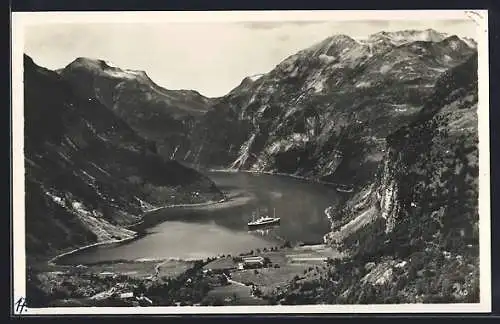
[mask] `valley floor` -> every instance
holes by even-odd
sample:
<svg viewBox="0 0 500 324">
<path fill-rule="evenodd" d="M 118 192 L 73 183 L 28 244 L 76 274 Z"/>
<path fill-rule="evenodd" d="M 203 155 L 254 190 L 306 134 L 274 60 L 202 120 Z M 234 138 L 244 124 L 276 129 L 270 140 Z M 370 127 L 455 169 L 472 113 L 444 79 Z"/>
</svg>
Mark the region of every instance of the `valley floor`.
<svg viewBox="0 0 500 324">
<path fill-rule="evenodd" d="M 124 260 L 81 265 L 71 265 L 57 264 L 64 256 L 86 248 L 84 247 L 62 253 L 48 261 L 27 262 L 33 266 L 28 270 L 28 295 L 32 296 L 31 307 L 62 306 L 135 306 L 139 301 L 134 297 L 144 295 L 151 300 L 151 305 L 167 306 L 179 304 L 222 305 L 235 304 L 239 305 L 270 304 L 265 296 L 274 294 L 295 278 L 312 278 L 327 269 L 327 261 L 341 256 L 338 252 L 323 245 L 309 245 L 292 247 L 287 244 L 267 250 L 246 251 L 237 256 L 224 255 L 197 262 L 177 260 L 140 260 L 130 261 Z M 225 208 L 247 203 L 251 198 L 243 192 L 233 190 L 221 201 L 160 207 L 148 210 L 142 220 L 128 229 L 139 232 L 142 227 L 149 227 L 153 223 L 163 221 L 160 211 L 166 208 L 201 208 L 206 209 Z M 237 269 L 242 256 L 260 256 L 266 260 L 266 264 L 261 269 Z M 132 292 L 134 296 L 133 300 L 119 298 L 120 294 Z M 93 244 L 88 247 L 102 244 L 117 243 L 113 241 Z"/>
<path fill-rule="evenodd" d="M 146 296 L 152 301 L 151 305 L 161 306 L 180 305 L 249 305 L 270 304 L 265 296 L 273 293 L 286 285 L 294 278 L 314 277 L 327 268 L 326 261 L 340 256 L 339 253 L 322 245 L 317 246 L 277 247 L 267 251 L 250 251 L 239 256 L 219 256 L 204 261 L 160 260 L 146 260 L 107 262 L 85 265 L 37 265 L 31 268 L 29 275 L 31 282 L 37 287 L 31 287 L 32 291 L 28 291 L 29 296 L 39 296 L 39 300 L 33 300 L 34 304 L 47 307 L 84 305 L 91 306 L 112 306 L 116 304 L 126 306 L 137 306 L 137 300 L 118 298 L 120 294 L 133 292 L 134 296 Z M 261 256 L 268 261 L 263 268 L 238 270 L 239 259 L 244 255 Z"/>
</svg>

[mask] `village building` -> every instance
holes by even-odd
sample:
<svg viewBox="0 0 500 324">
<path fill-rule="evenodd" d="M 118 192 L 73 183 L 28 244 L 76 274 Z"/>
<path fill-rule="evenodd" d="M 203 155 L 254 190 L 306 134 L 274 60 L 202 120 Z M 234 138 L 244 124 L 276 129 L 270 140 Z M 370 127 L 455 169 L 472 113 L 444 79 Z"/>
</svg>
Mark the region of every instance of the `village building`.
<svg viewBox="0 0 500 324">
<path fill-rule="evenodd" d="M 241 260 L 243 261 L 238 264 L 238 269 L 243 270 L 243 269 L 247 269 L 262 268 L 264 265 L 265 261 L 263 257 L 259 256 L 256 256 L 252 257 L 246 257 Z"/>
<path fill-rule="evenodd" d="M 112 272 L 105 271 L 100 273 L 99 272 L 99 277 L 104 278 L 117 278 L 118 276 L 117 274 Z"/>
<path fill-rule="evenodd" d="M 132 292 L 127 292 L 123 293 L 120 293 L 119 296 L 120 299 L 130 299 L 134 298 L 134 293 Z"/>
</svg>

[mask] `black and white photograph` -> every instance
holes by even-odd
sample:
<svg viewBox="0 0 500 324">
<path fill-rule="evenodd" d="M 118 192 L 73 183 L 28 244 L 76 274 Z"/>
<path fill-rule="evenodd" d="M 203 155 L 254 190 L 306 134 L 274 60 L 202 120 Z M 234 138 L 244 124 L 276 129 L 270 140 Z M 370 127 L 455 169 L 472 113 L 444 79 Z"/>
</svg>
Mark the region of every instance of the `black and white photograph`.
<svg viewBox="0 0 500 324">
<path fill-rule="evenodd" d="M 491 310 L 487 11 L 370 11 L 97 12 L 13 13 L 13 199 L 14 306 L 16 314 L 191 313 L 250 313 L 479 312 Z"/>
</svg>

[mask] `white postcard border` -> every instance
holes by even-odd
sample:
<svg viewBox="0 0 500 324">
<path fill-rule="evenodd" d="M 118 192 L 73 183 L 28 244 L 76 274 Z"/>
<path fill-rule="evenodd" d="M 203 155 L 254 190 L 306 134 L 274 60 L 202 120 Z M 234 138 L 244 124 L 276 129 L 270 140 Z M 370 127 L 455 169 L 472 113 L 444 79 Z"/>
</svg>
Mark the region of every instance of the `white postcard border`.
<svg viewBox="0 0 500 324">
<path fill-rule="evenodd" d="M 28 308 L 22 315 L 105 314 L 193 314 L 292 313 L 474 313 L 491 311 L 491 267 L 490 190 L 489 117 L 488 23 L 488 10 L 403 10 L 377 11 L 370 11 L 258 11 L 194 12 L 18 12 L 12 13 L 12 98 L 13 206 L 13 295 L 14 301 L 25 296 L 26 289 L 25 280 L 26 276 L 24 206 L 24 158 L 23 154 L 24 138 L 23 97 L 23 69 L 24 27 L 29 25 L 71 23 L 119 23 L 192 22 L 305 21 L 331 20 L 335 21 L 360 20 L 457 20 L 472 19 L 477 24 L 479 96 L 478 114 L 479 130 L 479 177 L 480 189 L 479 193 L 480 237 L 480 304 L 413 304 L 381 305 L 339 305 L 269 306 L 145 307 L 141 308 L 127 307 L 101 307 Z"/>
</svg>

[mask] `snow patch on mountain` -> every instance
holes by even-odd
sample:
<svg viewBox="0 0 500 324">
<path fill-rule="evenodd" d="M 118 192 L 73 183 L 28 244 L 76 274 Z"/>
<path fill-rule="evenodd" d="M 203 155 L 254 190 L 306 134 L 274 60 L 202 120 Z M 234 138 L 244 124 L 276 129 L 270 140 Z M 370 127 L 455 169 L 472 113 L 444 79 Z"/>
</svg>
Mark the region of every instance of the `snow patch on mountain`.
<svg viewBox="0 0 500 324">
<path fill-rule="evenodd" d="M 450 35 L 438 32 L 432 29 L 428 29 L 424 30 L 405 30 L 401 31 L 389 32 L 384 31 L 373 34 L 369 36 L 368 41 L 376 41 L 382 39 L 388 40 L 393 44 L 397 46 L 407 43 L 418 41 L 439 42 L 443 40 Z"/>
<path fill-rule="evenodd" d="M 332 62 L 335 61 L 335 57 L 330 56 L 325 54 L 320 54 L 318 57 L 322 63 L 326 63 L 327 64 Z"/>
<path fill-rule="evenodd" d="M 106 74 L 111 77 L 118 78 L 128 79 L 130 80 L 138 78 L 143 76 L 143 73 L 142 73 L 138 71 L 130 70 L 112 70 L 110 69 L 105 71 Z"/>
<path fill-rule="evenodd" d="M 110 61 L 104 61 L 104 63 L 110 67 L 117 68 L 119 69 L 120 67 L 112 62 Z"/>
<path fill-rule="evenodd" d="M 254 82 L 260 79 L 264 74 L 257 74 L 247 77 L 252 81 Z"/>
<path fill-rule="evenodd" d="M 300 71 L 298 65 L 297 68 L 296 66 L 290 74 L 290 77 L 296 77 L 298 76 Z"/>
</svg>

